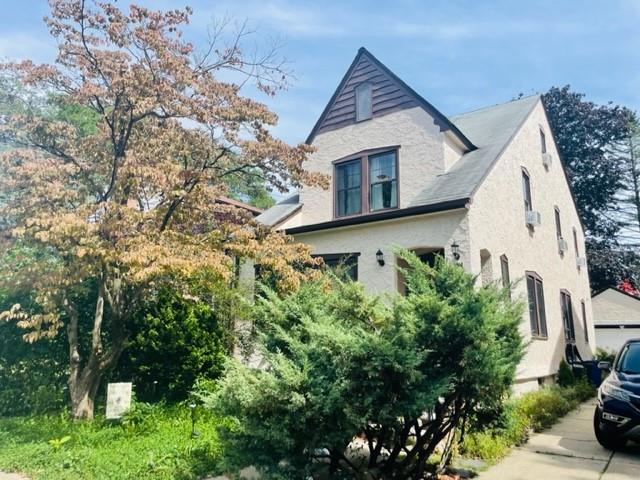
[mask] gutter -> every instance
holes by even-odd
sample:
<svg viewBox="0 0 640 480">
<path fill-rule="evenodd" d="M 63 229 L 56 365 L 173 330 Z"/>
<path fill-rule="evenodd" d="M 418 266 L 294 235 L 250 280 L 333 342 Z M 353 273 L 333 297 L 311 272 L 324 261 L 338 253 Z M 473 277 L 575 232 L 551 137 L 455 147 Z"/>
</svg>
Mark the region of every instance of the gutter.
<svg viewBox="0 0 640 480">
<path fill-rule="evenodd" d="M 333 220 L 325 222 L 286 229 L 285 234 L 292 235 L 319 231 L 348 226 L 364 224 L 386 220 L 439 212 L 463 208 L 467 208 L 470 201 L 469 197 L 432 204 L 416 206 L 400 209 L 384 211 L 384 212 L 363 215 L 340 219 Z"/>
</svg>

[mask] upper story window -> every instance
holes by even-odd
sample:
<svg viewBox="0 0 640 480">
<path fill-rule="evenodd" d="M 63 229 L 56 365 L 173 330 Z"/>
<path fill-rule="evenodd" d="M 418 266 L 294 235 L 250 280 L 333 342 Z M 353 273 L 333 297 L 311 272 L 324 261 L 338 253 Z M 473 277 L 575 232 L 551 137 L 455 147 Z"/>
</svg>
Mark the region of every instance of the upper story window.
<svg viewBox="0 0 640 480">
<path fill-rule="evenodd" d="M 527 272 L 526 276 L 531 332 L 533 337 L 543 338 L 547 339 L 547 330 L 544 294 L 542 279 L 535 272 Z"/>
<path fill-rule="evenodd" d="M 531 191 L 530 178 L 527 172 L 523 168 L 522 172 L 523 194 L 525 211 L 527 212 L 532 210 L 532 204 Z"/>
<path fill-rule="evenodd" d="M 369 157 L 370 204 L 370 210 L 373 211 L 392 208 L 396 208 L 398 200 L 397 189 L 397 166 L 396 151 L 391 151 Z"/>
<path fill-rule="evenodd" d="M 335 164 L 335 198 L 335 217 L 342 217 L 396 208 L 398 207 L 398 150 L 390 150 L 382 151 L 378 150 L 363 153 L 358 158 L 350 158 Z"/>
<path fill-rule="evenodd" d="M 362 212 L 362 204 L 361 159 L 350 161 L 336 165 L 335 169 L 336 201 L 336 216 L 345 216 L 357 214 Z"/>
<path fill-rule="evenodd" d="M 539 132 L 540 132 L 541 152 L 542 154 L 547 153 L 546 135 L 545 134 L 542 128 L 540 128 Z"/>
<path fill-rule="evenodd" d="M 580 256 L 579 249 L 578 239 L 577 235 L 577 231 L 575 227 L 573 229 L 573 239 L 575 252 L 575 256 L 578 257 Z"/>
<path fill-rule="evenodd" d="M 356 121 L 360 121 L 372 118 L 372 83 L 366 82 L 359 85 L 355 88 L 356 106 Z"/>
<path fill-rule="evenodd" d="M 554 210 L 555 215 L 556 233 L 558 239 L 562 239 L 562 233 L 561 220 L 559 208 L 555 207 Z"/>
</svg>

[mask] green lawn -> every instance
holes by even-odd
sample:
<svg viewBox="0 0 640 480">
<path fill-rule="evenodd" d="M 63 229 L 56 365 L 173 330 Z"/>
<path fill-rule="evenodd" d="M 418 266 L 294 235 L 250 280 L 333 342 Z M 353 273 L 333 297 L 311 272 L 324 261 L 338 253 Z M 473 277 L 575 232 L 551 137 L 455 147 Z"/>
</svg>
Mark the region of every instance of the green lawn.
<svg viewBox="0 0 640 480">
<path fill-rule="evenodd" d="M 74 422 L 65 415 L 10 418 L 0 418 L 0 470 L 10 472 L 21 472 L 33 479 L 194 479 L 213 471 L 222 451 L 215 428 L 220 421 L 206 412 L 201 413 L 196 425 L 200 435 L 192 440 L 190 411 L 184 406 L 155 407 L 131 416 L 126 424 L 111 424 L 100 418 L 90 422 Z"/>
</svg>

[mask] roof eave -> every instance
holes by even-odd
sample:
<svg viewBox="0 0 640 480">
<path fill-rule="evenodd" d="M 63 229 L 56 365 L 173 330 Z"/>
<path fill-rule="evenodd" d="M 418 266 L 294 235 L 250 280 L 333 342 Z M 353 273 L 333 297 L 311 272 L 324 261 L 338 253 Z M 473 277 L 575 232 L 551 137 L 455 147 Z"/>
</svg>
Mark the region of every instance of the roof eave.
<svg viewBox="0 0 640 480">
<path fill-rule="evenodd" d="M 416 206 L 382 212 L 332 220 L 330 221 L 285 229 L 285 234 L 292 235 L 313 232 L 343 227 L 359 225 L 376 222 L 426 214 L 435 213 L 467 208 L 470 201 L 468 197 L 431 204 Z"/>
</svg>

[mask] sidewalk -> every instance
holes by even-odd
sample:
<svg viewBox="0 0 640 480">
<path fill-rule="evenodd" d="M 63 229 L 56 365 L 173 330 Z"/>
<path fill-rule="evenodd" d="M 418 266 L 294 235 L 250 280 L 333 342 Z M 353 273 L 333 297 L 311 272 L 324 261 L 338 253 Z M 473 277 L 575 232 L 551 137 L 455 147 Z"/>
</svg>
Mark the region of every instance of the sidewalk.
<svg viewBox="0 0 640 480">
<path fill-rule="evenodd" d="M 480 480 L 592 480 L 637 480 L 640 476 L 640 445 L 631 442 L 622 452 L 612 452 L 605 449 L 598 444 L 593 433 L 593 414 L 595 407 L 595 400 L 590 400 L 569 414 L 549 430 L 533 435 L 528 443 L 516 449 L 499 463 L 477 477 Z"/>
</svg>

